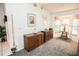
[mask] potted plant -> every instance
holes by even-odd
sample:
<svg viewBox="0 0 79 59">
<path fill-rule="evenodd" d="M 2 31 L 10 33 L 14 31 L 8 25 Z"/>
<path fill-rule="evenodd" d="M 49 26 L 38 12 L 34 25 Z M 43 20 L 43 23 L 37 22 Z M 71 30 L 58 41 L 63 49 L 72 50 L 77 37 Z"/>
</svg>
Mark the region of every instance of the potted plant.
<svg viewBox="0 0 79 59">
<path fill-rule="evenodd" d="M 6 30 L 4 26 L 0 26 L 0 41 L 2 42 L 6 41 L 6 37 L 5 39 L 6 35 Z"/>
</svg>

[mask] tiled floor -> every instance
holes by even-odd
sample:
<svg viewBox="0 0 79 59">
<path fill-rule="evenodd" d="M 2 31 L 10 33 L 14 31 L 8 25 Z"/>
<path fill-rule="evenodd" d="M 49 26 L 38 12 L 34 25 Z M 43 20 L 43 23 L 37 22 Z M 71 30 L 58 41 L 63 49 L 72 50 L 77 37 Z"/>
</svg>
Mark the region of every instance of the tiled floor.
<svg viewBox="0 0 79 59">
<path fill-rule="evenodd" d="M 0 42 L 0 56 L 5 56 L 10 54 L 11 53 L 10 50 L 8 42 Z"/>
<path fill-rule="evenodd" d="M 35 49 L 30 52 L 28 52 L 25 50 L 24 49 L 18 52 L 17 52 L 11 56 L 63 56 L 76 55 L 78 50 L 78 44 L 74 42 L 71 40 L 64 40 L 56 38 L 55 38 L 53 39 L 52 39 L 45 43 L 41 45 Z"/>
</svg>

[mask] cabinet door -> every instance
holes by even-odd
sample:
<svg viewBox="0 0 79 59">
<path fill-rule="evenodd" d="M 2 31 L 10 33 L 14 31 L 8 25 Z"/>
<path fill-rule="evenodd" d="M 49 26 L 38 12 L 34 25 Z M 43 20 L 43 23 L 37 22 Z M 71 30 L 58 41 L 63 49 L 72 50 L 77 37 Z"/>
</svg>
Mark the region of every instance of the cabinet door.
<svg viewBox="0 0 79 59">
<path fill-rule="evenodd" d="M 31 50 L 37 47 L 39 42 L 37 37 L 35 36 L 33 36 L 30 40 L 29 45 L 30 43 L 30 50 Z"/>
<path fill-rule="evenodd" d="M 36 36 L 35 39 L 35 47 L 39 46 L 39 36 Z"/>
<path fill-rule="evenodd" d="M 30 46 L 30 50 L 34 49 L 35 47 L 35 37 L 32 37 L 30 40 L 29 44 Z"/>
<path fill-rule="evenodd" d="M 38 44 L 41 45 L 42 41 L 42 36 L 40 35 L 38 35 Z"/>
<path fill-rule="evenodd" d="M 42 34 L 41 37 L 41 44 L 43 44 L 44 40 L 44 34 Z"/>
<path fill-rule="evenodd" d="M 50 40 L 49 39 L 49 33 L 47 32 L 45 36 L 46 37 L 45 40 L 46 41 Z"/>
<path fill-rule="evenodd" d="M 28 51 L 32 50 L 32 39 L 34 38 L 31 37 L 29 37 L 25 40 L 27 40 L 26 44 L 27 42 L 27 49 Z"/>
</svg>

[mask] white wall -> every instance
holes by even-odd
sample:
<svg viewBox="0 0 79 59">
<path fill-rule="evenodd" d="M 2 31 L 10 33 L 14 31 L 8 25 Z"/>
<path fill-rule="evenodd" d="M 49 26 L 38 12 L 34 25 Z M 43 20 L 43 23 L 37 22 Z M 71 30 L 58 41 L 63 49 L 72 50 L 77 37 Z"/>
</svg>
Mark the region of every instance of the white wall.
<svg viewBox="0 0 79 59">
<path fill-rule="evenodd" d="M 0 25 L 3 26 L 4 26 L 4 4 L 2 3 L 0 3 Z"/>
<path fill-rule="evenodd" d="M 48 16 L 47 21 L 49 21 L 48 24 L 47 28 L 48 26 L 49 28 L 51 24 L 50 23 L 50 14 L 47 10 L 46 12 L 41 10 L 40 8 L 35 8 L 37 7 L 32 6 L 32 4 L 24 4 L 20 3 L 22 4 L 18 3 L 20 4 L 5 4 L 6 10 L 5 9 L 6 13 L 6 14 L 8 17 L 8 23 L 7 21 L 9 36 L 9 42 L 12 49 L 13 45 L 13 34 L 14 32 L 14 37 L 15 43 L 17 47 L 17 49 L 18 51 L 24 48 L 24 34 L 32 33 L 37 32 L 44 30 L 46 26 L 44 24 L 44 19 L 42 18 L 44 14 L 47 14 Z M 28 13 L 32 13 L 36 15 L 36 26 L 32 27 L 28 27 L 27 24 L 27 15 Z M 12 33 L 12 19 L 13 21 L 13 26 L 14 30 Z M 36 29 L 36 30 L 33 29 L 37 28 Z"/>
<path fill-rule="evenodd" d="M 54 29 L 54 23 L 53 23 L 55 19 L 56 16 L 60 16 L 69 15 L 74 15 L 79 14 L 79 8 L 75 9 L 65 11 L 54 13 L 52 13 L 52 18 L 51 23 L 52 21 L 52 26 Z M 76 37 L 70 35 L 71 39 L 76 42 L 78 42 L 79 38 L 79 35 Z M 79 34 L 79 31 L 78 32 Z"/>
</svg>

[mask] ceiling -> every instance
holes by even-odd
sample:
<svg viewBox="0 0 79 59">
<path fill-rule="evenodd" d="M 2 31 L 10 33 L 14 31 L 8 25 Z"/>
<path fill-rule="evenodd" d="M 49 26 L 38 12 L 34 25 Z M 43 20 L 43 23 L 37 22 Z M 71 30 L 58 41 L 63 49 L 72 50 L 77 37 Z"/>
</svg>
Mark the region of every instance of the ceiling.
<svg viewBox="0 0 79 59">
<path fill-rule="evenodd" d="M 38 3 L 37 6 L 41 8 L 45 9 L 53 13 L 58 12 L 69 10 L 70 10 L 74 9 L 79 8 L 79 3 Z"/>
</svg>

